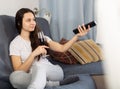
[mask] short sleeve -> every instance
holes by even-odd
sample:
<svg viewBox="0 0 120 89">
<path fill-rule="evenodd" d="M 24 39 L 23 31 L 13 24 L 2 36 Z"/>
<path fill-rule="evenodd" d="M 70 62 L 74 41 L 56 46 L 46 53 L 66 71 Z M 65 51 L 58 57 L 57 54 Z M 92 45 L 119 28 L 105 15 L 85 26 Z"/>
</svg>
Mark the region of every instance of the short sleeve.
<svg viewBox="0 0 120 89">
<path fill-rule="evenodd" d="M 20 45 L 16 42 L 11 42 L 9 48 L 9 55 L 15 55 L 20 56 L 20 49 L 18 45 Z"/>
</svg>

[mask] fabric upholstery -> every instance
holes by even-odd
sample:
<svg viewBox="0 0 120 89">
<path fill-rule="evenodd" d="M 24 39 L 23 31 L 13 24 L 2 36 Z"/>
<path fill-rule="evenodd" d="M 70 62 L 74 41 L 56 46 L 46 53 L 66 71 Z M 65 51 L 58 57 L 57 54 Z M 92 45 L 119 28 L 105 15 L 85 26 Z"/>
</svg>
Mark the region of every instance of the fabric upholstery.
<svg viewBox="0 0 120 89">
<path fill-rule="evenodd" d="M 3 74 L 1 75 L 0 76 L 0 78 L 4 77 L 5 75 L 7 79 L 12 70 L 12 68 L 9 57 L 8 52 L 9 47 L 9 43 L 15 34 L 15 31 L 13 23 L 14 19 L 9 17 L 9 15 L 7 19 L 6 17 L 7 16 L 1 16 L 0 20 L 2 23 L 0 25 L 0 59 L 1 57 L 0 64 L 0 69 L 1 67 L 0 74 Z M 6 25 L 1 25 L 4 24 Z M 10 28 L 7 28 L 8 27 Z"/>
<path fill-rule="evenodd" d="M 0 89 L 14 89 L 10 83 L 9 82 L 1 81 L 0 79 Z"/>
<path fill-rule="evenodd" d="M 15 35 L 16 34 L 16 30 L 14 26 L 14 18 L 9 16 L 5 16 L 4 15 L 0 16 L 0 86 L 1 84 L 0 89 L 11 89 L 13 88 L 9 82 L 9 75 L 12 71 L 12 68 L 11 61 L 10 61 L 8 53 L 9 43 Z"/>
<path fill-rule="evenodd" d="M 63 68 L 65 76 L 77 74 L 86 74 L 95 75 L 99 75 L 104 74 L 104 72 L 103 68 L 104 70 L 103 65 L 104 61 L 95 62 L 91 63 L 83 64 L 85 65 L 75 64 L 71 64 L 73 65 L 68 64 L 64 64 L 57 61 L 56 61 L 49 59 L 53 64 L 58 64 Z"/>
<path fill-rule="evenodd" d="M 76 59 L 77 60 L 78 60 L 80 64 L 84 64 L 88 63 L 95 62 L 103 60 L 103 56 L 101 47 L 96 44 L 92 39 L 86 39 L 88 40 L 79 41 L 74 43 L 70 49 L 68 50 Z"/>
<path fill-rule="evenodd" d="M 79 76 L 80 79 L 81 80 L 74 83 L 63 86 L 56 87 L 46 88 L 44 89 L 95 89 L 95 84 L 94 84 L 92 79 L 90 75 L 86 75 L 80 74 L 76 76 Z"/>
</svg>

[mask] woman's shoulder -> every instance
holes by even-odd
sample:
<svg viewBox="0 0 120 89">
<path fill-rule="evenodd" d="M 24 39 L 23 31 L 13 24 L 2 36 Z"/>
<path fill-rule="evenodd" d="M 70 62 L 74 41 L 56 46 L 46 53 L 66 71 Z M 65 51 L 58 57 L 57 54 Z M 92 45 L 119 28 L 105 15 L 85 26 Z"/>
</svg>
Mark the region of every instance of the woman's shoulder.
<svg viewBox="0 0 120 89">
<path fill-rule="evenodd" d="M 20 35 L 17 35 L 10 43 L 10 45 L 14 44 L 18 44 L 18 46 L 21 42 L 21 38 Z"/>
<path fill-rule="evenodd" d="M 20 40 L 20 36 L 18 34 L 11 42 L 11 43 L 14 42 L 19 41 Z"/>
</svg>

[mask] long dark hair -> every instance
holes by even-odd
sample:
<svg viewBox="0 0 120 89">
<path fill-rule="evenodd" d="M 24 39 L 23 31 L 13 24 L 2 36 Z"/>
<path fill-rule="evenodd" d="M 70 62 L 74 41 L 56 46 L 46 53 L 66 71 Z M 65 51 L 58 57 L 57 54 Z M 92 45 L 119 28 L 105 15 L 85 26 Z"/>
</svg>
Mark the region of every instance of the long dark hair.
<svg viewBox="0 0 120 89">
<path fill-rule="evenodd" d="M 27 8 L 21 8 L 21 9 L 17 11 L 15 19 L 15 24 L 19 34 L 21 33 L 22 25 L 23 18 L 24 14 L 29 12 L 33 14 L 35 18 L 35 15 L 33 11 Z M 30 39 L 31 43 L 32 51 L 38 47 L 40 43 L 39 44 L 38 33 L 40 30 L 41 32 L 40 27 L 39 29 L 36 22 L 36 26 L 34 30 L 34 32 L 33 30 L 30 34 Z"/>
</svg>

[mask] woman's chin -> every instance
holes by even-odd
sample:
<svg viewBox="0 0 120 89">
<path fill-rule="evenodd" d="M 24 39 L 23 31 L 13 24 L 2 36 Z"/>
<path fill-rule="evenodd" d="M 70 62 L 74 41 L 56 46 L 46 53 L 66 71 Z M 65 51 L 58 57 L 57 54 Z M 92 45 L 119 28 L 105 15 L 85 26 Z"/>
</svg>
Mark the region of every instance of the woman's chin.
<svg viewBox="0 0 120 89">
<path fill-rule="evenodd" d="M 33 32 L 34 30 L 35 29 L 30 29 L 30 32 Z"/>
</svg>

